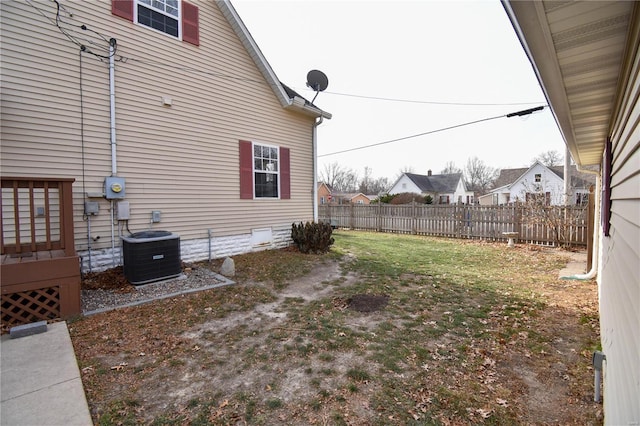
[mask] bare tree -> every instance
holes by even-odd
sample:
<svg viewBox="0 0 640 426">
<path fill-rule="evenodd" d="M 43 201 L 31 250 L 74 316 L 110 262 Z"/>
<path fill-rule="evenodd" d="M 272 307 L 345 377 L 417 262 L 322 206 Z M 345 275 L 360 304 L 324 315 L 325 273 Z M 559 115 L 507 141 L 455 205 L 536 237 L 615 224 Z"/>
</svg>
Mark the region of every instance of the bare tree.
<svg viewBox="0 0 640 426">
<path fill-rule="evenodd" d="M 411 166 L 405 165 L 399 170 L 394 179 L 394 181 L 396 181 L 405 173 L 415 173 L 414 168 Z"/>
<path fill-rule="evenodd" d="M 491 185 L 496 179 L 498 172 L 496 169 L 487 165 L 477 157 L 473 157 L 468 159 L 464 172 L 467 189 L 475 192 L 479 195 L 483 195 L 487 193 Z"/>
<path fill-rule="evenodd" d="M 369 192 L 365 192 L 365 194 L 378 194 L 386 192 L 390 187 L 391 185 L 388 178 L 384 177 L 381 177 L 373 180 L 369 189 Z"/>
<path fill-rule="evenodd" d="M 548 167 L 557 166 L 562 164 L 564 158 L 562 154 L 555 150 L 551 150 L 544 152 L 535 157 L 533 161 L 538 161 L 544 165 Z"/>
<path fill-rule="evenodd" d="M 457 167 L 453 161 L 450 161 L 446 163 L 445 167 L 441 172 L 441 174 L 450 174 L 463 173 L 463 171 L 461 168 Z"/>
<path fill-rule="evenodd" d="M 364 194 L 368 194 L 370 189 L 371 184 L 373 180 L 372 174 L 372 170 L 369 166 L 365 166 L 364 170 L 364 174 L 358 186 L 358 191 Z"/>
<path fill-rule="evenodd" d="M 545 187 L 544 183 L 533 183 L 525 182 L 523 191 L 518 198 L 517 204 L 521 207 L 522 211 L 523 221 L 530 228 L 537 228 L 540 224 L 546 229 L 554 244 L 559 247 L 567 247 L 571 246 L 578 228 L 586 222 L 587 216 L 587 204 L 564 206 L 558 205 L 559 200 L 555 199 L 551 196 L 551 188 Z"/>
<path fill-rule="evenodd" d="M 338 192 L 354 192 L 358 186 L 358 178 L 357 173 L 350 169 L 342 166 L 336 162 L 325 164 L 324 168 L 320 172 L 319 180 L 330 186 L 334 190 Z"/>
<path fill-rule="evenodd" d="M 378 178 L 374 178 L 372 175 L 372 169 L 366 166 L 364 170 L 364 174 L 358 185 L 358 191 L 364 194 L 370 195 L 377 194 L 384 192 L 389 188 L 390 184 L 388 179 L 384 177 Z"/>
</svg>

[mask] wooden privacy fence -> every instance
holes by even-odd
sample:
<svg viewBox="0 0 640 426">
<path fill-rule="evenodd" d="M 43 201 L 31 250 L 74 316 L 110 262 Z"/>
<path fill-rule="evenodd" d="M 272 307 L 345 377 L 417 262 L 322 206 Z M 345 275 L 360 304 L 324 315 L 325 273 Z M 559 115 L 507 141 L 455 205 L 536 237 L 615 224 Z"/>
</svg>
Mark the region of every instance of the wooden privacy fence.
<svg viewBox="0 0 640 426">
<path fill-rule="evenodd" d="M 553 245 L 559 244 L 568 246 L 587 245 L 588 236 L 587 227 L 587 209 L 582 206 L 552 206 L 533 208 L 521 205 L 504 206 L 430 205 L 413 204 L 403 205 L 373 204 L 365 205 L 351 204 L 349 205 L 323 205 L 319 207 L 319 220 L 330 222 L 334 227 L 394 233 L 402 233 L 457 238 L 491 240 L 495 241 L 508 240 L 503 232 L 519 232 L 518 240 L 532 244 Z"/>
</svg>

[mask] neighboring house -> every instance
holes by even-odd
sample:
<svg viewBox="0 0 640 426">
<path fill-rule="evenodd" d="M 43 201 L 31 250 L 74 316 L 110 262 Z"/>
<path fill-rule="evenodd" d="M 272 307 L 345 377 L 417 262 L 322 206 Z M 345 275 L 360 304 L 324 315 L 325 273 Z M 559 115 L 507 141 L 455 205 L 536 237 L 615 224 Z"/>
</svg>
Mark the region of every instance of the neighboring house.
<svg viewBox="0 0 640 426">
<path fill-rule="evenodd" d="M 73 222 L 75 226 L 75 243 L 84 271 L 104 269 L 121 264 L 121 237 L 137 231 L 166 230 L 180 236 L 181 259 L 187 262 L 234 255 L 260 249 L 283 247 L 290 243 L 291 223 L 314 219 L 315 164 L 316 124 L 332 116 L 301 97 L 278 79 L 229 1 L 139 0 L 87 1 L 33 1 L 0 1 L 2 74 L 1 99 L 2 154 L 0 164 L 3 176 L 73 178 Z"/>
<path fill-rule="evenodd" d="M 323 182 L 319 182 L 317 185 L 317 191 L 318 205 L 335 204 L 370 204 L 372 200 L 376 199 L 378 195 L 366 195 L 362 193 L 342 193 L 333 191 L 330 186 Z"/>
<path fill-rule="evenodd" d="M 319 182 L 317 185 L 317 205 L 323 205 L 331 203 L 332 199 L 332 192 L 330 188 L 327 184 L 323 182 Z"/>
<path fill-rule="evenodd" d="M 332 193 L 332 204 L 354 204 L 367 205 L 371 203 L 372 199 L 377 198 L 377 196 L 370 195 L 366 195 L 362 193 Z"/>
<path fill-rule="evenodd" d="M 425 196 L 431 196 L 434 204 L 474 204 L 474 195 L 473 191 L 467 191 L 462 174 L 461 173 L 433 175 L 430 169 L 427 175 L 422 175 L 411 173 L 403 173 L 397 180 L 387 193 L 391 195 L 403 193 L 416 193 Z"/>
<path fill-rule="evenodd" d="M 596 169 L 598 205 L 594 236 L 596 243 L 594 269 L 585 274 L 585 278 L 597 275 L 602 353 L 607 357 L 604 363 L 604 421 L 606 425 L 640 424 L 640 131 L 640 2 L 598 2 L 504 1 L 503 5 L 530 60 L 569 150 L 579 168 L 591 167 Z"/>
<path fill-rule="evenodd" d="M 564 167 L 560 166 L 548 167 L 537 161 L 530 168 L 502 169 L 491 190 L 486 194 L 478 198 L 480 205 L 505 205 L 519 201 L 526 202 L 538 197 L 547 205 L 564 205 Z M 595 184 L 595 177 L 591 174 L 578 172 L 575 165 L 570 166 L 569 204 L 576 205 L 586 204 L 590 186 Z"/>
</svg>

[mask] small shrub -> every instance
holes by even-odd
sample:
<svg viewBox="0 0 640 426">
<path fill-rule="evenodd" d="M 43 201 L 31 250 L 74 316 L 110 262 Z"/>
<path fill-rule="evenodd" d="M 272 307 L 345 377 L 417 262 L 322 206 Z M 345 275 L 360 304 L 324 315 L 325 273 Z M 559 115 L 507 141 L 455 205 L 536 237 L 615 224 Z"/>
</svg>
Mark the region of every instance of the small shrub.
<svg viewBox="0 0 640 426">
<path fill-rule="evenodd" d="M 292 226 L 291 237 L 301 253 L 325 253 L 329 251 L 330 247 L 334 242 L 334 238 L 332 238 L 332 228 L 329 223 L 319 222 L 306 222 L 306 225 L 301 222 L 299 224 L 293 223 Z"/>
<path fill-rule="evenodd" d="M 420 204 L 425 204 L 425 196 L 415 193 L 400 193 L 398 194 L 394 194 L 394 198 L 389 203 L 393 205 L 398 205 L 409 204 L 414 202 Z"/>
</svg>

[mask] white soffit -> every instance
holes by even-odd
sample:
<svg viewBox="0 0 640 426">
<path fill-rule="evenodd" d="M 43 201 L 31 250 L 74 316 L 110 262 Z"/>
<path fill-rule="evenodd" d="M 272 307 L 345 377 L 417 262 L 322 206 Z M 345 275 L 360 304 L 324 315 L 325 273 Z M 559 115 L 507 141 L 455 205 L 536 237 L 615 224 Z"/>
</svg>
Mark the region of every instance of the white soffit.
<svg viewBox="0 0 640 426">
<path fill-rule="evenodd" d="M 505 8 L 532 63 L 565 140 L 575 161 L 581 165 L 600 164 L 605 143 L 610 131 L 612 115 L 615 107 L 615 96 L 618 88 L 629 25 L 635 2 L 593 1 L 504 1 Z"/>
</svg>

